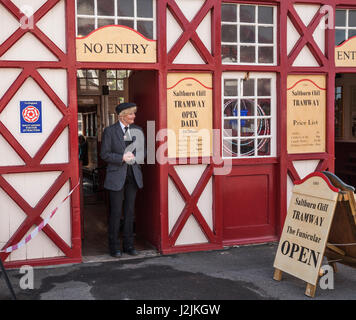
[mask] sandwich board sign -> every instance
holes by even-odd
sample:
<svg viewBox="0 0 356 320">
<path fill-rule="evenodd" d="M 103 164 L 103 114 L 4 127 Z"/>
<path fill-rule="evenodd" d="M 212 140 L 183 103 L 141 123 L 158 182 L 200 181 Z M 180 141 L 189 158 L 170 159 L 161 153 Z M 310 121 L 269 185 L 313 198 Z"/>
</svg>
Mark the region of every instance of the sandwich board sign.
<svg viewBox="0 0 356 320">
<path fill-rule="evenodd" d="M 313 173 L 295 184 L 292 195 L 274 263 L 275 272 L 274 279 L 281 280 L 281 272 L 286 272 L 308 283 L 307 287 L 306 294 L 314 297 L 314 295 L 325 250 L 338 198 L 339 190 L 330 183 L 326 176 L 321 173 Z"/>
</svg>

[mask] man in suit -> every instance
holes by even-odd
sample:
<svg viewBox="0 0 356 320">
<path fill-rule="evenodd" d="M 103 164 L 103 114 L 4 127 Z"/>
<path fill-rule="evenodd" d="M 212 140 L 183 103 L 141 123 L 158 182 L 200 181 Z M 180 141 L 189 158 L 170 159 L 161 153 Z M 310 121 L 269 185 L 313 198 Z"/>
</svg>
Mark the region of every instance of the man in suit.
<svg viewBox="0 0 356 320">
<path fill-rule="evenodd" d="M 121 103 L 116 108 L 116 112 L 119 116 L 119 121 L 105 129 L 103 133 L 100 157 L 107 162 L 106 176 L 104 184 L 104 188 L 109 190 L 110 209 L 108 229 L 109 247 L 110 255 L 117 257 L 121 257 L 119 234 L 120 230 L 120 221 L 123 211 L 124 215 L 123 240 L 123 252 L 132 255 L 137 255 L 134 245 L 134 237 L 133 232 L 135 200 L 137 190 L 143 188 L 143 181 L 140 163 L 143 163 L 145 155 L 144 135 L 142 129 L 134 123 L 137 107 L 135 103 Z"/>
</svg>

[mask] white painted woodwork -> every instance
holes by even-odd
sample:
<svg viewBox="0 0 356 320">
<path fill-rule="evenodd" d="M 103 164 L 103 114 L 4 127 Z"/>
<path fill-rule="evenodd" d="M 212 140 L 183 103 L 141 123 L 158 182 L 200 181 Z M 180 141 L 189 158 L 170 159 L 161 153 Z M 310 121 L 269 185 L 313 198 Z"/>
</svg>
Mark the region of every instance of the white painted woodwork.
<svg viewBox="0 0 356 320">
<path fill-rule="evenodd" d="M 305 178 L 307 175 L 314 172 L 318 164 L 319 164 L 319 160 L 303 160 L 299 161 L 293 161 L 294 168 L 295 168 L 300 178 L 301 179 Z"/>
<path fill-rule="evenodd" d="M 52 185 L 61 173 L 61 171 L 50 171 L 48 172 L 38 172 L 26 173 L 4 174 L 2 175 L 5 180 L 17 191 L 30 206 L 35 207 L 48 190 Z"/>
<path fill-rule="evenodd" d="M 203 60 L 198 52 L 194 47 L 191 42 L 192 41 L 188 41 L 178 54 L 172 63 L 177 64 L 205 64 L 204 60 Z"/>
<path fill-rule="evenodd" d="M 187 19 L 190 21 L 192 20 L 201 8 L 202 6 L 205 2 L 205 0 L 176 0 L 176 2 L 179 7 Z"/>
<path fill-rule="evenodd" d="M 60 69 L 38 69 L 38 71 L 51 88 L 67 107 L 68 104 L 68 100 L 67 79 L 67 74 L 66 70 Z"/>
<path fill-rule="evenodd" d="M 65 17 L 65 2 L 66 1 L 62 0 L 47 13 L 37 24 L 37 25 L 50 39 L 52 41 L 64 52 L 66 52 L 66 40 Z M 55 23 L 52 22 L 55 21 Z"/>
<path fill-rule="evenodd" d="M 181 35 L 183 31 L 179 24 L 178 24 L 176 20 L 168 9 L 167 10 L 167 28 L 166 32 L 167 44 L 167 51 L 168 53 Z"/>
<path fill-rule="evenodd" d="M 28 32 L 18 40 L 8 51 L 4 53 L 4 55 L 0 57 L 0 60 L 19 61 L 58 61 L 57 57 L 53 54 L 32 34 Z"/>
<path fill-rule="evenodd" d="M 62 118 L 62 114 L 49 98 L 32 78 L 28 78 L 7 105 L 0 115 L 0 120 L 30 155 L 30 156 L 34 156 L 39 149 L 49 136 L 55 127 Z M 20 101 L 42 101 L 42 133 L 20 133 Z"/>
</svg>

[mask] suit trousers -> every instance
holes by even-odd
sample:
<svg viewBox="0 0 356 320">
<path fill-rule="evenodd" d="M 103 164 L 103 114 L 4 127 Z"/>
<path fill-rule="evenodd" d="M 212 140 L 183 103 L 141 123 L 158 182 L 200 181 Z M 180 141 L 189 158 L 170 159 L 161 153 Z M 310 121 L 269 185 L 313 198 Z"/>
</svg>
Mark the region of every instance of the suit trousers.
<svg viewBox="0 0 356 320">
<path fill-rule="evenodd" d="M 132 168 L 128 165 L 127 175 L 124 187 L 118 191 L 114 191 L 110 190 L 109 194 L 110 202 L 110 210 L 108 227 L 109 247 L 110 252 L 114 253 L 120 249 L 120 226 L 122 213 L 124 214 L 123 225 L 123 249 L 126 250 L 134 246 L 134 236 L 133 232 L 135 204 L 136 195 L 138 188 L 133 173 Z"/>
</svg>

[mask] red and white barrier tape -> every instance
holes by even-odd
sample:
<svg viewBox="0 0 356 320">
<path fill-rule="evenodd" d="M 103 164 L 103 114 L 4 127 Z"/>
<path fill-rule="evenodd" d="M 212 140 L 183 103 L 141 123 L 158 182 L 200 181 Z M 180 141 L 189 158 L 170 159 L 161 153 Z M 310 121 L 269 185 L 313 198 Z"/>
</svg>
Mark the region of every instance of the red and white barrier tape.
<svg viewBox="0 0 356 320">
<path fill-rule="evenodd" d="M 70 192 L 60 204 L 52 211 L 50 215 L 41 222 L 32 232 L 21 241 L 18 243 L 5 249 L 1 250 L 0 249 L 0 253 L 7 252 L 5 253 L 10 253 L 18 249 L 27 243 L 31 240 L 46 226 L 57 211 L 70 196 L 80 184 L 80 180 L 77 184 Z"/>
</svg>

